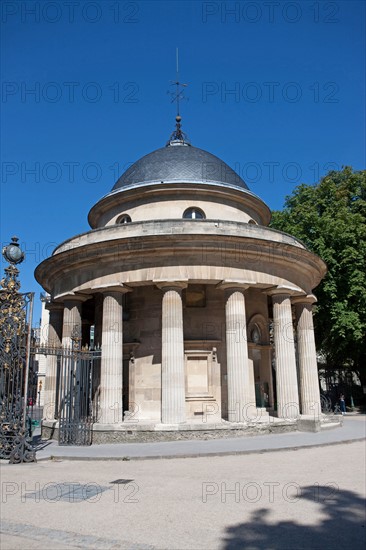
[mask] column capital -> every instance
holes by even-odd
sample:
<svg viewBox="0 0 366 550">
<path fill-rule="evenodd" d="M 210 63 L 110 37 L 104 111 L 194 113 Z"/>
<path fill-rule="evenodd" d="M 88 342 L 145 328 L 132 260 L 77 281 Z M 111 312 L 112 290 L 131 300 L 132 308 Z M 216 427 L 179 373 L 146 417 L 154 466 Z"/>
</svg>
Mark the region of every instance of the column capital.
<svg viewBox="0 0 366 550">
<path fill-rule="evenodd" d="M 267 295 L 272 297 L 281 296 L 292 297 L 305 295 L 305 294 L 301 289 L 297 287 L 293 287 L 285 285 L 278 285 L 278 286 L 268 289 L 264 291 Z"/>
<path fill-rule="evenodd" d="M 132 289 L 123 283 L 120 283 L 116 282 L 118 283 L 113 283 L 95 286 L 96 287 L 92 287 L 92 290 L 96 293 L 100 293 L 104 295 L 110 292 L 119 293 L 123 294 L 132 291 Z"/>
<path fill-rule="evenodd" d="M 45 309 L 51 312 L 58 311 L 63 311 L 64 307 L 63 303 L 57 302 L 49 302 L 45 304 Z"/>
<path fill-rule="evenodd" d="M 240 280 L 241 279 L 234 280 L 236 279 L 225 279 L 216 285 L 217 290 L 233 290 L 244 291 L 248 289 L 248 288 L 256 285 L 256 281 Z"/>
<path fill-rule="evenodd" d="M 166 280 L 160 281 L 162 280 L 153 280 L 154 284 L 161 290 L 166 291 L 173 290 L 180 291 L 188 287 L 188 280 L 179 280 L 181 281 L 171 280 L 173 281 Z"/>
<path fill-rule="evenodd" d="M 68 293 L 64 293 L 66 294 L 58 295 L 54 302 L 64 304 L 67 302 L 73 302 L 82 303 L 93 297 L 89 294 Z"/>
<path fill-rule="evenodd" d="M 303 305 L 307 304 L 312 305 L 317 302 L 317 300 L 316 296 L 312 294 L 307 294 L 309 295 L 300 296 L 296 296 L 293 298 L 292 299 L 292 303 L 295 305 Z"/>
</svg>

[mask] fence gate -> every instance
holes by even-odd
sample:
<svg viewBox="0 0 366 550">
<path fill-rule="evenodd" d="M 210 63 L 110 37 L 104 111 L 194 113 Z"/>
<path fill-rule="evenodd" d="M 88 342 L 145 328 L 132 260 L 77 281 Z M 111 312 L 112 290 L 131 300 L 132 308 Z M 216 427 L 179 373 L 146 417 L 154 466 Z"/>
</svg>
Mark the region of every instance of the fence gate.
<svg viewBox="0 0 366 550">
<path fill-rule="evenodd" d="M 28 382 L 30 358 L 32 312 L 34 293 L 23 294 L 19 292 L 20 284 L 18 277 L 19 272 L 15 265 L 9 265 L 5 270 L 5 275 L 0 283 L 0 421 L 0 459 L 9 459 L 10 463 L 35 462 L 35 452 L 32 447 L 28 436 L 27 423 L 27 412 Z M 16 239 L 11 246 L 18 247 Z"/>
<path fill-rule="evenodd" d="M 93 372 L 101 356 L 101 350 L 81 349 L 77 330 L 73 330 L 72 339 L 72 348 L 62 348 L 58 350 L 58 358 L 59 370 L 57 403 L 59 426 L 59 445 L 90 445 L 92 441 L 93 407 L 92 399 L 93 383 Z"/>
</svg>

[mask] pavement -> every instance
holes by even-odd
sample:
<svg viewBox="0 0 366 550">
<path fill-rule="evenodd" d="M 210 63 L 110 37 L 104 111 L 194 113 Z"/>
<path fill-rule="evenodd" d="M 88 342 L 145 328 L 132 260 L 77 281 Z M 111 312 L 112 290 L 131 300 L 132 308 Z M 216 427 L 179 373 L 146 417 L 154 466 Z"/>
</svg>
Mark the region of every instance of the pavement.
<svg viewBox="0 0 366 550">
<path fill-rule="evenodd" d="M 72 461 L 59 459 L 19 465 L 1 464 L 1 512 L 0 545 L 2 550 L 38 549 L 63 550 L 87 549 L 92 550 L 243 550 L 334 550 L 338 548 L 365 550 L 365 441 L 356 441 L 317 447 L 279 450 L 262 454 L 145 460 Z"/>
<path fill-rule="evenodd" d="M 40 549 L 61 550 L 87 549 L 92 550 L 275 550 L 332 550 L 338 548 L 364 549 L 366 541 L 365 491 L 365 415 L 346 415 L 342 428 L 314 433 L 299 432 L 217 440 L 101 445 L 86 447 L 60 447 L 53 442 L 38 452 L 38 463 L 12 465 L 4 461 L 0 464 L 1 478 L 1 513 L 0 550 Z"/>
<path fill-rule="evenodd" d="M 276 434 L 257 435 L 233 438 L 202 440 L 186 440 L 163 442 L 102 444 L 85 447 L 73 446 L 60 446 L 54 441 L 39 443 L 37 454 L 38 461 L 54 458 L 66 460 L 108 460 L 151 459 L 217 456 L 271 452 L 289 449 L 297 449 L 305 447 L 314 447 L 326 445 L 331 445 L 363 440 L 366 436 L 366 416 L 362 414 L 350 414 L 343 417 L 343 426 L 339 428 L 325 429 L 318 433 L 296 432 Z"/>
</svg>

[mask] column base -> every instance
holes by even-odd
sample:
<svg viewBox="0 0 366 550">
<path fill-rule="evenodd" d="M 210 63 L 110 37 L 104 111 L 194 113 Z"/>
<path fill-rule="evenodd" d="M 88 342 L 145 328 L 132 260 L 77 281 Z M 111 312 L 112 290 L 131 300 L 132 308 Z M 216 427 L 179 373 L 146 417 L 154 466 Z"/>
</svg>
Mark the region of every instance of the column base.
<svg viewBox="0 0 366 550">
<path fill-rule="evenodd" d="M 321 423 L 320 418 L 314 418 L 314 416 L 306 415 L 301 415 L 297 422 L 298 428 L 299 431 L 308 432 L 319 432 L 321 429 Z"/>
<path fill-rule="evenodd" d="M 310 432 L 319 432 L 325 429 L 341 427 L 343 418 L 336 419 L 327 417 L 320 422 L 314 422 L 314 419 L 307 417 L 301 417 L 296 421 L 282 420 L 268 415 L 260 421 L 252 421 L 245 423 L 233 423 L 225 420 L 215 423 L 164 424 L 153 422 L 143 421 L 132 423 L 126 422 L 118 424 L 94 424 L 92 428 L 92 444 L 106 444 L 136 442 L 144 443 L 164 441 L 197 440 L 223 439 L 277 433 L 286 433 L 299 431 Z M 58 439 L 59 426 L 58 422 L 42 421 L 42 439 Z"/>
<path fill-rule="evenodd" d="M 316 433 L 325 430 L 340 427 L 343 425 L 343 417 L 336 417 L 333 415 L 326 415 L 322 413 L 318 417 L 314 417 L 314 415 L 301 415 L 297 422 L 298 429 L 299 431 Z"/>
</svg>

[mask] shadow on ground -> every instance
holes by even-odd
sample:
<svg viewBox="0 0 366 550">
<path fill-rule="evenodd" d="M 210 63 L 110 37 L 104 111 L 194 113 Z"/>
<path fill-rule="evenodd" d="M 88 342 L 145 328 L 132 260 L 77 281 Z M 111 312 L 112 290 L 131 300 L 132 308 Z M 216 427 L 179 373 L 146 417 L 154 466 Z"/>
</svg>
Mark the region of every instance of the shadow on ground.
<svg viewBox="0 0 366 550">
<path fill-rule="evenodd" d="M 264 508 L 255 511 L 248 522 L 232 526 L 227 528 L 223 539 L 222 550 L 261 550 L 265 549 L 274 550 L 280 549 L 295 550 L 305 549 L 318 550 L 332 550 L 339 548 L 357 550 L 364 550 L 366 542 L 365 515 L 365 501 L 357 494 L 351 491 L 342 491 L 335 484 L 324 486 L 310 486 L 299 488 L 298 492 L 299 498 L 294 504 L 298 509 L 299 523 L 291 521 L 272 522 L 270 509 Z M 306 523 L 306 517 L 300 518 L 303 508 L 301 504 L 305 499 L 319 504 L 319 513 L 315 525 L 305 525 L 300 523 Z M 344 468 L 352 467 L 352 463 L 347 463 Z M 362 484 L 363 474 L 360 474 L 360 484 Z"/>
<path fill-rule="evenodd" d="M 45 448 L 51 444 L 53 442 L 51 441 L 42 439 L 41 435 L 37 435 L 32 437 L 32 445 L 34 449 L 36 452 L 41 450 Z"/>
</svg>

